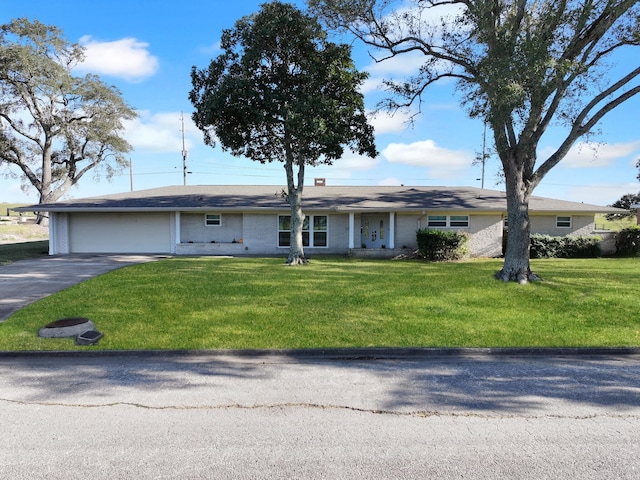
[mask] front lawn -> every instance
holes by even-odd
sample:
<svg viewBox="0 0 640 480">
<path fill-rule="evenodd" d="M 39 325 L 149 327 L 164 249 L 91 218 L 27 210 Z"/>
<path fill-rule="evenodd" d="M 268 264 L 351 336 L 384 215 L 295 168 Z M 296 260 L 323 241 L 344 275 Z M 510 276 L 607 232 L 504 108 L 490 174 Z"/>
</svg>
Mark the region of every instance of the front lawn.
<svg viewBox="0 0 640 480">
<path fill-rule="evenodd" d="M 383 261 L 320 257 L 304 267 L 286 267 L 282 259 L 205 257 L 201 258 L 173 258 L 120 269 L 74 286 L 19 311 L 0 326 L 0 350 L 93 349 L 277 349 L 390 346 L 447 347 L 533 347 L 640 346 L 640 304 L 638 297 L 639 259 L 537 260 L 531 263 L 545 281 L 523 286 L 498 282 L 491 275 L 501 267 L 500 260 L 480 260 L 440 264 L 409 261 Z M 76 347 L 71 339 L 38 339 L 37 328 L 61 317 L 89 317 L 105 335 L 96 347 Z"/>
</svg>

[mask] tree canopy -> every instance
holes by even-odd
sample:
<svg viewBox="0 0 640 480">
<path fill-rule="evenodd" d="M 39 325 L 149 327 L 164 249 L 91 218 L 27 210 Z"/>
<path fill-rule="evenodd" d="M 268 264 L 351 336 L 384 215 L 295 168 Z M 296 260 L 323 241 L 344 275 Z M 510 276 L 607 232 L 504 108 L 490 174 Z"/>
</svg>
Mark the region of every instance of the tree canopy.
<svg viewBox="0 0 640 480">
<path fill-rule="evenodd" d="M 609 220 L 620 220 L 628 218 L 636 218 L 637 210 L 636 208 L 632 208 L 632 205 L 640 204 L 640 192 L 636 194 L 629 193 L 624 195 L 610 206 L 614 207 L 619 208 L 627 210 L 627 212 L 623 214 L 620 213 L 608 214 L 605 216 Z"/>
<path fill-rule="evenodd" d="M 74 76 L 73 69 L 83 58 L 83 49 L 80 45 L 68 42 L 58 28 L 25 19 L 16 19 L 0 27 L 0 165 L 14 165 L 19 169 L 27 188 L 34 187 L 39 193 L 41 203 L 54 202 L 91 170 L 96 176 L 103 174 L 109 177 L 128 163 L 123 154 L 130 150 L 130 146 L 121 135 L 122 121 L 136 117 L 134 110 L 125 103 L 117 89 L 107 85 L 94 75 Z"/>
<path fill-rule="evenodd" d="M 487 122 L 493 132 L 493 143 L 501 161 L 506 183 L 509 235 L 503 268 L 497 275 L 500 279 L 524 282 L 534 277 L 529 266 L 529 227 L 528 204 L 532 193 L 547 173 L 561 161 L 579 138 L 589 134 L 605 115 L 640 92 L 640 66 L 636 62 L 613 69 L 611 63 L 615 53 L 640 46 L 640 4 L 634 0 L 308 0 L 311 9 L 331 27 L 347 30 L 371 47 L 378 60 L 420 51 L 424 59 L 416 75 L 399 82 L 389 81 L 385 83 L 392 95 L 380 107 L 393 110 L 417 104 L 433 83 L 449 79 L 454 80 L 470 116 Z M 537 148 L 543 136 L 552 126 L 564 128 L 564 137 L 548 157 L 539 159 Z"/>
<path fill-rule="evenodd" d="M 350 47 L 328 41 L 326 33 L 317 21 L 291 5 L 275 1 L 264 4 L 256 14 L 240 19 L 233 28 L 223 31 L 221 42 L 223 53 L 213 60 L 207 69 L 192 68 L 192 89 L 190 99 L 194 106 L 193 121 L 204 133 L 206 144 L 215 145 L 216 140 L 234 155 L 247 157 L 262 163 L 278 161 L 284 163 L 288 187 L 284 195 L 291 208 L 291 245 L 288 262 L 292 264 L 303 262 L 302 225 L 304 218 L 301 208 L 305 165 L 331 164 L 343 155 L 345 145 L 362 155 L 377 156 L 372 129 L 365 115 L 363 95 L 357 89 L 368 76 L 356 70 L 352 60 Z"/>
</svg>

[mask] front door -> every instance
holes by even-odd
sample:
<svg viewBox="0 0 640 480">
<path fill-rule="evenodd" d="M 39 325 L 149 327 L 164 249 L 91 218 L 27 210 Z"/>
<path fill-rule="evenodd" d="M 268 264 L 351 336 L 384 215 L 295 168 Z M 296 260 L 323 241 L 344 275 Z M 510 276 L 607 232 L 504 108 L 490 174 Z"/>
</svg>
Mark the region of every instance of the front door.
<svg viewBox="0 0 640 480">
<path fill-rule="evenodd" d="M 386 248 L 388 245 L 388 228 L 389 214 L 362 214 L 361 237 L 362 248 Z"/>
</svg>

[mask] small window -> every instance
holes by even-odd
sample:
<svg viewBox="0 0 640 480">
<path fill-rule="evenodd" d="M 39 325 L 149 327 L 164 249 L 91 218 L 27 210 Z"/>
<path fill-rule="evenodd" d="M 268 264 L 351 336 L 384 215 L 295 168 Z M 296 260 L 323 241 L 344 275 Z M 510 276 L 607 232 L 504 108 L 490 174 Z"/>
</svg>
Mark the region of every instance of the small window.
<svg viewBox="0 0 640 480">
<path fill-rule="evenodd" d="M 462 227 L 466 228 L 469 227 L 469 219 L 468 215 L 459 215 L 455 216 L 453 214 L 450 218 L 450 226 L 453 227 Z"/>
<path fill-rule="evenodd" d="M 447 217 L 444 215 L 432 215 L 428 216 L 428 226 L 431 227 L 446 227 L 447 225 Z"/>
<path fill-rule="evenodd" d="M 445 215 L 429 215 L 427 221 L 428 227 L 440 227 L 463 228 L 469 228 L 469 215 L 453 215 L 449 216 Z"/>
<path fill-rule="evenodd" d="M 556 227 L 559 228 L 570 228 L 571 226 L 571 217 L 569 216 L 560 216 L 556 217 Z"/>
<path fill-rule="evenodd" d="M 208 226 L 220 226 L 221 224 L 221 215 L 219 214 L 205 214 L 205 225 Z"/>
</svg>

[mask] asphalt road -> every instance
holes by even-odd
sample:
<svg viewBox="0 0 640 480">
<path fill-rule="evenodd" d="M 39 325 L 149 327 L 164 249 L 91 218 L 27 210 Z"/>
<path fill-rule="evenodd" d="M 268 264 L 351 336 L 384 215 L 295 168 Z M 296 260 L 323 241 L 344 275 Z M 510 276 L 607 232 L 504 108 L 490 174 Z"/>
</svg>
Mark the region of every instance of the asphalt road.
<svg viewBox="0 0 640 480">
<path fill-rule="evenodd" d="M 321 353 L 188 354 L 184 353 L 41 355 L 0 355 L 0 478 L 15 479 L 157 479 L 168 478 L 193 479 L 441 479 L 640 479 L 640 355 L 543 355 L 461 351 L 409 353 L 381 351 L 375 354 Z"/>
</svg>

